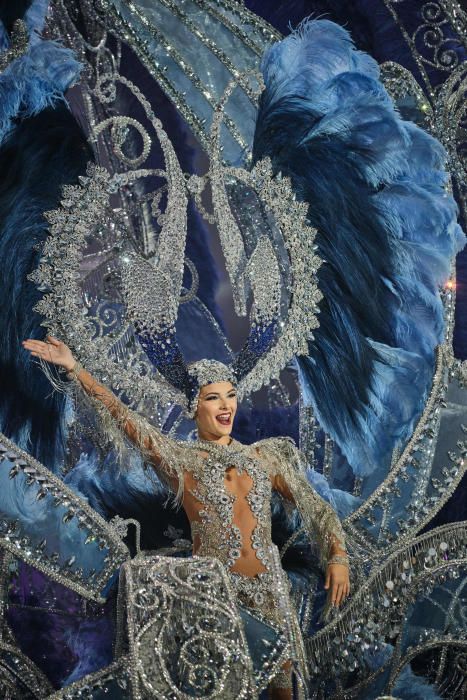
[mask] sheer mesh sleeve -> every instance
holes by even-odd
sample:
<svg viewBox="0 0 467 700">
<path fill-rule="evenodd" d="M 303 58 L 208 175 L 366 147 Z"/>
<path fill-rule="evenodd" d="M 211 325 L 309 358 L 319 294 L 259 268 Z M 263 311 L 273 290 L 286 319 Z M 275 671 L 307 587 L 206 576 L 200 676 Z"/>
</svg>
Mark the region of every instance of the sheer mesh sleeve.
<svg viewBox="0 0 467 700">
<path fill-rule="evenodd" d="M 84 404 L 93 410 L 97 418 L 96 430 L 107 440 L 119 455 L 120 464 L 124 466 L 130 462 L 126 453 L 130 448 L 136 448 L 144 459 L 153 466 L 158 478 L 172 491 L 176 493 L 176 500 L 180 502 L 183 491 L 183 483 L 184 463 L 195 456 L 192 450 L 186 450 L 176 441 L 164 434 L 141 415 L 129 408 L 106 387 L 98 382 L 85 370 L 80 365 L 71 375 L 75 389 L 74 394 L 78 404 Z"/>
<path fill-rule="evenodd" d="M 333 555 L 338 554 L 338 550 L 346 551 L 345 534 L 338 516 L 333 507 L 317 493 L 306 477 L 305 470 L 306 466 L 304 456 L 296 447 L 292 440 L 288 438 L 274 438 L 259 442 L 260 450 L 267 458 L 271 468 L 271 475 L 273 479 L 274 487 L 283 497 L 294 504 L 299 512 L 311 543 L 317 545 L 317 552 L 322 569 L 325 570 L 329 560 Z"/>
</svg>

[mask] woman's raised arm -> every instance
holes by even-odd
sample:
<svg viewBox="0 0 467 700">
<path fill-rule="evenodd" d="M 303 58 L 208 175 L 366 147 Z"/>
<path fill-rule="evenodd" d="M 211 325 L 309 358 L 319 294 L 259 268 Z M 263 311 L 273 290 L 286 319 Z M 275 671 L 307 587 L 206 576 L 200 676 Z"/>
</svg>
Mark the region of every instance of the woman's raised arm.
<svg viewBox="0 0 467 700">
<path fill-rule="evenodd" d="M 330 604 L 338 606 L 343 602 L 349 593 L 350 589 L 348 558 L 345 546 L 345 536 L 339 519 L 332 506 L 323 499 L 314 489 L 304 475 L 290 469 L 286 475 L 282 473 L 276 475 L 273 480 L 274 488 L 287 500 L 293 503 L 297 508 L 300 514 L 311 541 L 316 537 L 318 541 L 319 553 L 325 576 L 325 588 L 328 592 L 328 599 Z"/>
<path fill-rule="evenodd" d="M 144 457 L 154 465 L 158 473 L 163 472 L 164 478 L 173 490 L 178 490 L 179 486 L 180 467 L 178 463 L 178 451 L 176 443 L 132 411 L 110 390 L 98 381 L 76 361 L 71 351 L 66 344 L 51 336 L 47 336 L 46 342 L 30 339 L 23 341 L 23 347 L 30 352 L 32 356 L 40 358 L 46 362 L 65 368 L 68 377 L 76 380 L 89 397 L 95 401 L 108 412 L 121 432 L 143 453 Z"/>
<path fill-rule="evenodd" d="M 79 382 L 84 390 L 89 396 L 98 401 L 104 406 L 116 421 L 121 429 L 133 444 L 151 456 L 151 462 L 155 465 L 159 465 L 162 460 L 154 440 L 150 435 L 145 436 L 141 445 L 139 432 L 134 421 L 131 417 L 129 408 L 110 390 L 104 385 L 98 382 L 80 363 L 76 362 L 67 376 L 74 378 Z"/>
</svg>

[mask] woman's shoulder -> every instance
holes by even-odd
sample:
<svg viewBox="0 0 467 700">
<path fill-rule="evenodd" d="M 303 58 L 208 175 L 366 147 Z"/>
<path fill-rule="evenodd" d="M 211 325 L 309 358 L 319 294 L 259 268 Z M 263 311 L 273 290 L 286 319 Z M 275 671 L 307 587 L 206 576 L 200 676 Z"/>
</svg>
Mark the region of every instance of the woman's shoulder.
<svg viewBox="0 0 467 700">
<path fill-rule="evenodd" d="M 274 436 L 272 437 L 264 438 L 252 444 L 260 448 L 288 450 L 298 450 L 298 449 L 292 437 L 288 436 Z"/>
<path fill-rule="evenodd" d="M 198 440 L 186 439 L 178 439 L 177 443 L 180 449 L 180 453 L 184 462 L 184 467 L 186 471 L 191 471 L 192 466 L 205 461 L 209 456 L 209 452 Z"/>
<path fill-rule="evenodd" d="M 275 436 L 260 440 L 253 444 L 259 455 L 276 465 L 276 470 L 283 471 L 284 467 L 289 466 L 301 459 L 301 453 L 294 441 L 290 436 Z"/>
</svg>

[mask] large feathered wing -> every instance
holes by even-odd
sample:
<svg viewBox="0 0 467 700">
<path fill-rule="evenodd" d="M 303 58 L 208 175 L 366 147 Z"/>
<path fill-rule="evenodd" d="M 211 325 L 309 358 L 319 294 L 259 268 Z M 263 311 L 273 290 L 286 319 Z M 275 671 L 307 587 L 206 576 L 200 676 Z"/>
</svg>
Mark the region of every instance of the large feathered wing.
<svg viewBox="0 0 467 700">
<path fill-rule="evenodd" d="M 319 230 L 315 241 L 324 262 L 318 274 L 324 298 L 320 304 L 319 325 L 309 346 L 309 354 L 298 359 L 302 387 L 306 400 L 311 403 L 321 425 L 339 445 L 356 475 L 368 475 L 379 465 L 388 464 L 394 447 L 409 436 L 422 410 L 433 374 L 435 346 L 443 342 L 444 329 L 443 310 L 439 289 L 449 278 L 451 258 L 464 246 L 465 238 L 456 221 L 457 205 L 447 190 L 446 155 L 440 143 L 420 128 L 400 117 L 380 80 L 378 64 L 366 54 L 356 50 L 347 31 L 328 20 L 310 20 L 265 53 L 262 66 L 265 83 L 258 114 L 254 142 L 254 161 L 270 156 L 275 170 L 290 177 L 298 197 L 309 203 L 309 221 Z"/>
<path fill-rule="evenodd" d="M 82 131 L 65 103 L 64 92 L 79 76 L 80 66 L 70 51 L 53 42 L 41 40 L 32 32 L 29 47 L 24 54 L 11 62 L 0 75 L 0 167 L 2 174 L 0 185 L 0 258 L 2 262 L 2 273 L 0 277 L 0 296 L 2 303 L 0 310 L 0 430 L 52 469 L 57 469 L 63 457 L 65 408 L 63 397 L 52 392 L 45 376 L 21 347 L 21 341 L 27 337 L 43 338 L 45 332 L 41 325 L 41 317 L 32 310 L 42 295 L 26 277 L 38 266 L 42 245 L 49 234 L 44 212 L 57 206 L 62 196 L 62 186 L 75 181 L 85 170 L 87 162 L 91 156 Z M 30 9 L 34 29 L 39 21 L 35 16 L 44 4 L 35 2 Z"/>
</svg>

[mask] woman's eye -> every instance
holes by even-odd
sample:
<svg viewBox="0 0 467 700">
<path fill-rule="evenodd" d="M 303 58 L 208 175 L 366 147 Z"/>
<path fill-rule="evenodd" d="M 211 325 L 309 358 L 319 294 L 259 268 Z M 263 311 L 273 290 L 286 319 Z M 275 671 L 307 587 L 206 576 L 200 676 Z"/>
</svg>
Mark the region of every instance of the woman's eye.
<svg viewBox="0 0 467 700">
<path fill-rule="evenodd" d="M 205 399 L 206 401 L 218 399 L 219 397 L 212 395 L 213 396 L 209 396 L 205 397 Z M 226 397 L 229 398 L 235 398 L 236 396 L 236 394 L 230 394 Z"/>
</svg>

